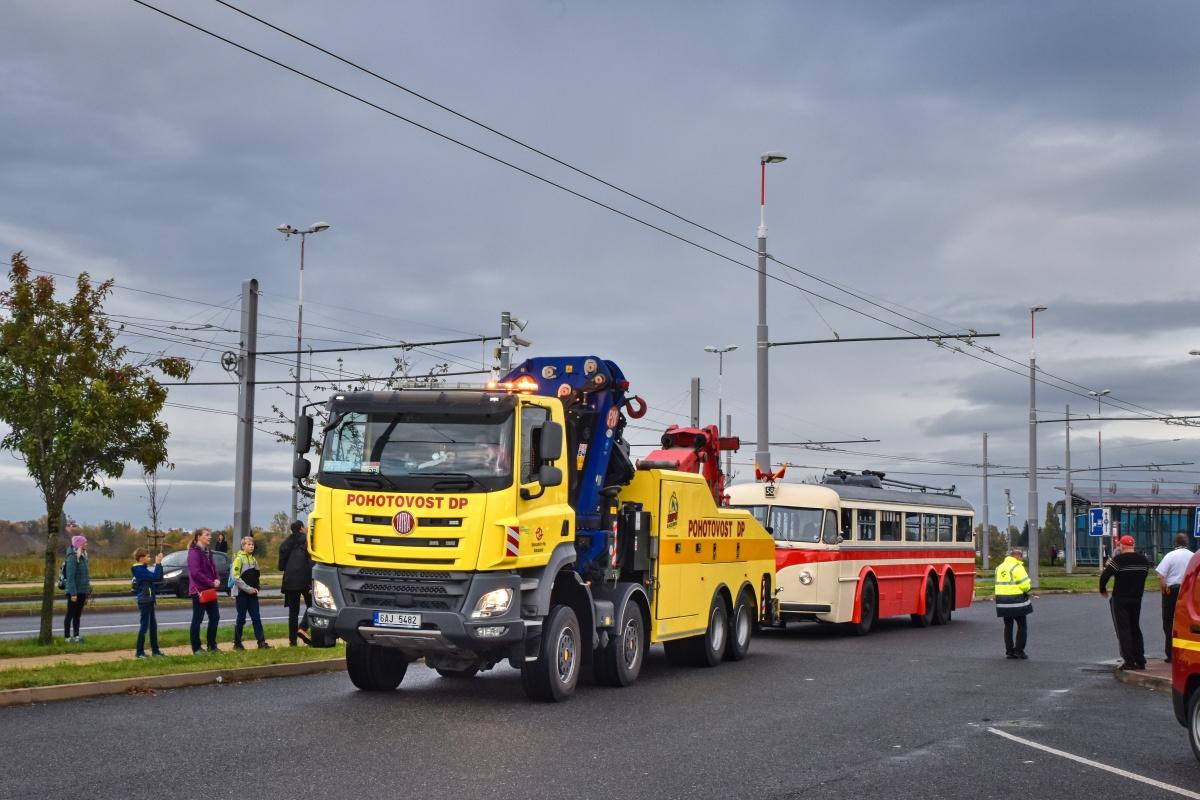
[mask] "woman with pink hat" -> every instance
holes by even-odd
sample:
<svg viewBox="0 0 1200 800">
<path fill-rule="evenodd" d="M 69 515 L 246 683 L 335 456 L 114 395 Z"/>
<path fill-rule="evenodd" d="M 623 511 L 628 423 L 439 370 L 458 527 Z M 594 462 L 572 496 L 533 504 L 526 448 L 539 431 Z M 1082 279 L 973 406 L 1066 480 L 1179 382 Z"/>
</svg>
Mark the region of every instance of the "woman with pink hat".
<svg viewBox="0 0 1200 800">
<path fill-rule="evenodd" d="M 79 633 L 81 614 L 91 589 L 87 550 L 87 538 L 82 535 L 76 535 L 71 537 L 71 545 L 66 556 L 65 569 L 65 589 L 68 599 L 67 611 L 64 621 L 64 635 L 67 642 L 82 642 L 83 638 Z"/>
</svg>

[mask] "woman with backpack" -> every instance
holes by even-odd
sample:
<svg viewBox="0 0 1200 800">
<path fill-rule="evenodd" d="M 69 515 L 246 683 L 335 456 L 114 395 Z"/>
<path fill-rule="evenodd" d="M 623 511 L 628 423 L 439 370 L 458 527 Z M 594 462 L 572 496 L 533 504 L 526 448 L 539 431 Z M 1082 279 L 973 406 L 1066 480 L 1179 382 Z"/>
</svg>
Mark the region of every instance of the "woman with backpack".
<svg viewBox="0 0 1200 800">
<path fill-rule="evenodd" d="M 87 539 L 82 535 L 76 535 L 71 538 L 71 547 L 68 552 L 64 564 L 64 587 L 68 600 L 67 609 L 64 621 L 64 635 L 67 642 L 81 642 L 85 640 L 79 634 L 79 627 L 83 608 L 91 591 L 91 587 L 87 552 Z"/>
<path fill-rule="evenodd" d="M 260 580 L 260 573 L 254 554 L 256 541 L 250 536 L 244 536 L 241 543 L 241 548 L 235 557 L 231 567 L 230 580 L 231 591 L 236 601 L 236 617 L 233 649 L 243 651 L 242 636 L 246 616 L 249 614 L 259 650 L 272 647 L 265 639 L 261 621 L 259 600 Z"/>
<path fill-rule="evenodd" d="M 149 635 L 152 655 L 162 657 L 166 654 L 159 650 L 155 606 L 157 591 L 157 584 L 163 578 L 162 560 L 163 556 L 161 552 L 154 557 L 154 567 L 150 568 L 150 554 L 146 548 L 138 547 L 133 554 L 134 563 L 131 568 L 133 584 L 133 592 L 136 597 L 140 618 L 139 629 L 136 642 L 136 658 L 147 658 L 144 646 L 148 631 Z"/>
<path fill-rule="evenodd" d="M 208 621 L 206 633 L 207 652 L 217 652 L 217 628 L 219 621 L 219 607 L 217 591 L 220 582 L 217 568 L 210 548 L 212 533 L 210 529 L 201 528 L 196 530 L 189 545 L 187 561 L 189 588 L 193 609 L 190 631 L 190 638 L 193 655 L 199 655 L 204 652 L 201 648 L 200 631 L 201 620 L 207 615 Z"/>
</svg>

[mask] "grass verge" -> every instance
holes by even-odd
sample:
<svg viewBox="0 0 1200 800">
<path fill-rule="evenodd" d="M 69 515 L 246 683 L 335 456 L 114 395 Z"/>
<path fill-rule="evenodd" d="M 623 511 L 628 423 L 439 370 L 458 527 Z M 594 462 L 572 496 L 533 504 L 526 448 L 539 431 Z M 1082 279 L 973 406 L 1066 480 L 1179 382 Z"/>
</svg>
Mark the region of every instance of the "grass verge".
<svg viewBox="0 0 1200 800">
<path fill-rule="evenodd" d="M 108 652 L 124 650 L 133 651 L 136 643 L 136 632 L 130 633 L 113 633 L 90 635 L 82 643 L 70 644 L 58 637 L 49 645 L 38 645 L 35 639 L 0 640 L 0 669 L 3 669 L 3 659 L 95 652 Z M 189 630 L 173 628 L 159 631 L 159 647 L 168 647 L 189 644 Z M 287 623 L 264 624 L 264 633 L 267 639 L 287 637 Z M 230 643 L 233 639 L 233 622 L 223 623 L 218 627 L 218 642 Z M 243 639 L 248 643 L 253 641 L 252 629 L 247 622 Z"/>
<path fill-rule="evenodd" d="M 1059 575 L 1051 575 L 1041 574 L 1039 578 L 1039 590 L 1046 590 L 1069 591 L 1087 593 L 1098 593 L 1099 579 L 1097 574 L 1093 574 Z M 994 579 L 992 575 L 976 577 L 976 596 L 989 596 L 993 593 Z M 1158 594 L 1160 590 L 1158 574 L 1151 570 L 1150 576 L 1145 585 L 1145 589 L 1147 596 Z M 1113 585 L 1111 580 L 1109 584 L 1110 592 Z"/>
<path fill-rule="evenodd" d="M 344 657 L 344 645 L 340 644 L 336 647 L 324 649 L 306 648 L 276 648 L 268 650 L 227 651 L 199 656 L 180 656 L 86 664 L 60 664 L 46 667 L 0 671 L 0 690 L 92 682 L 124 678 L 134 678 L 232 668 L 315 661 Z"/>
</svg>

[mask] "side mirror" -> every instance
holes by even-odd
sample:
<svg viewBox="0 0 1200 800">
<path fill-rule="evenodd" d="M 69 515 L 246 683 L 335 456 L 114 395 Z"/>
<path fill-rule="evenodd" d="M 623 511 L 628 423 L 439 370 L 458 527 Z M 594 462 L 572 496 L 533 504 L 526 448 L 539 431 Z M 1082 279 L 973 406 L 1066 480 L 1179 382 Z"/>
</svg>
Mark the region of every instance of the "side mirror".
<svg viewBox="0 0 1200 800">
<path fill-rule="evenodd" d="M 313 418 L 307 415 L 301 415 L 296 419 L 294 432 L 295 440 L 295 452 L 299 455 L 306 453 L 312 446 L 312 437 L 314 424 Z"/>
<path fill-rule="evenodd" d="M 540 427 L 538 456 L 542 462 L 552 462 L 561 458 L 563 446 L 563 429 L 561 424 L 551 421 L 545 421 Z"/>
<path fill-rule="evenodd" d="M 562 469 L 547 465 L 542 465 L 539 470 L 538 482 L 544 487 L 552 487 L 561 485 L 563 480 Z"/>
<path fill-rule="evenodd" d="M 309 476 L 311 469 L 311 464 L 306 458 L 298 457 L 293 464 L 292 474 L 294 479 L 303 479 Z"/>
</svg>

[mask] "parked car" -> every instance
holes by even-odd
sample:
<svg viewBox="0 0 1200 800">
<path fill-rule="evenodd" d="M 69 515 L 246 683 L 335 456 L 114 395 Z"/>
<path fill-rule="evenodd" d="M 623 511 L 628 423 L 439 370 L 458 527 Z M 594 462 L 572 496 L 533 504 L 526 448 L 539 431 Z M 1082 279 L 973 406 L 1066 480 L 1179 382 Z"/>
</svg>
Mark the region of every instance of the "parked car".
<svg viewBox="0 0 1200 800">
<path fill-rule="evenodd" d="M 1180 587 L 1172 629 L 1172 676 L 1174 709 L 1177 720 L 1187 729 L 1191 747 L 1196 758 L 1200 761 L 1200 551 L 1191 558 Z"/>
<path fill-rule="evenodd" d="M 163 559 L 163 579 L 158 585 L 158 591 L 160 595 L 168 595 L 172 593 L 181 598 L 188 598 L 187 549 L 167 553 Z M 228 595 L 230 591 L 227 585 L 231 567 L 231 561 L 228 555 L 222 552 L 214 551 L 212 554 L 218 571 L 220 582 L 219 589 Z"/>
</svg>

